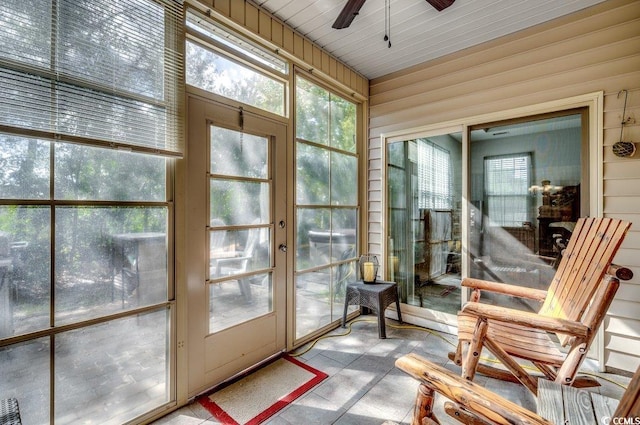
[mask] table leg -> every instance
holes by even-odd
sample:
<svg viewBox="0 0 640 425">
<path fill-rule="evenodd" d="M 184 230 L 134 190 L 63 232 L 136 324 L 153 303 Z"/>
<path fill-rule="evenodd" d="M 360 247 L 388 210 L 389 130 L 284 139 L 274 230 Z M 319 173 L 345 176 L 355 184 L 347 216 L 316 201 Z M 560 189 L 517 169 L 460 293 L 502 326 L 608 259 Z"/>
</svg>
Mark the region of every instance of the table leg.
<svg viewBox="0 0 640 425">
<path fill-rule="evenodd" d="M 383 305 L 383 298 L 382 293 L 378 293 L 378 306 L 377 310 L 378 320 L 378 331 L 380 339 L 386 339 L 386 331 L 385 318 L 384 314 L 386 309 Z"/>
<path fill-rule="evenodd" d="M 347 313 L 348 309 L 349 301 L 349 293 L 348 288 L 345 293 L 345 297 L 343 314 L 342 321 L 342 328 L 345 328 L 346 322 Z"/>
<path fill-rule="evenodd" d="M 401 314 L 400 304 L 398 291 L 397 290 L 395 294 L 396 296 L 396 304 L 398 319 L 401 324 L 403 323 L 403 322 Z"/>
</svg>

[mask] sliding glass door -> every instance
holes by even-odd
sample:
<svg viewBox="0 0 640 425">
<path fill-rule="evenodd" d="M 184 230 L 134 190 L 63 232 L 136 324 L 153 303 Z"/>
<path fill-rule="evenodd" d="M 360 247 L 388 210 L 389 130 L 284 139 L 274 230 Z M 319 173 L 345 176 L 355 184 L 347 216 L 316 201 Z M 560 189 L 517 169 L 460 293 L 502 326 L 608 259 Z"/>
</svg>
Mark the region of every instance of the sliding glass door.
<svg viewBox="0 0 640 425">
<path fill-rule="evenodd" d="M 578 217 L 589 215 L 589 169 L 587 108 L 582 108 L 506 121 L 479 124 L 467 127 L 469 133 L 439 131 L 387 139 L 385 145 L 386 171 L 386 278 L 399 283 L 403 303 L 407 305 L 408 314 L 455 327 L 455 315 L 466 298 L 460 287 L 461 277 L 467 276 L 543 289 L 549 284 Z M 537 311 L 540 306 L 497 296 L 483 296 L 483 301 Z"/>
<path fill-rule="evenodd" d="M 533 288 L 546 289 L 551 280 L 578 217 L 588 215 L 588 150 L 586 145 L 584 109 L 502 123 L 477 125 L 470 129 L 470 230 L 469 234 L 470 276 L 495 281 L 512 283 Z M 533 310 L 540 308 L 537 303 L 496 296 L 483 296 L 483 301 Z"/>
<path fill-rule="evenodd" d="M 462 174 L 462 133 L 451 133 L 396 141 L 387 144 L 388 208 L 388 234 L 387 241 L 388 265 L 387 278 L 397 282 L 401 289 L 402 302 L 414 306 L 422 307 L 436 312 L 454 315 L 460 308 L 461 238 Z"/>
</svg>

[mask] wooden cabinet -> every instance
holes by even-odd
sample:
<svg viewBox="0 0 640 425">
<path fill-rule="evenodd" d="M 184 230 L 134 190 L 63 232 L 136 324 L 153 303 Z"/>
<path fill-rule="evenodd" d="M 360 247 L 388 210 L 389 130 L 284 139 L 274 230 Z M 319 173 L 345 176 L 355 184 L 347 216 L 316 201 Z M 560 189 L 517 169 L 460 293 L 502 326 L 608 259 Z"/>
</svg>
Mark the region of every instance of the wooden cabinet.
<svg viewBox="0 0 640 425">
<path fill-rule="evenodd" d="M 538 254 L 545 256 L 553 256 L 557 254 L 554 249 L 554 234 L 569 239 L 571 226 L 569 223 L 575 223 L 580 215 L 580 185 L 575 186 L 566 186 L 554 193 L 547 191 L 543 192 L 543 205 L 539 207 L 538 226 Z"/>
</svg>

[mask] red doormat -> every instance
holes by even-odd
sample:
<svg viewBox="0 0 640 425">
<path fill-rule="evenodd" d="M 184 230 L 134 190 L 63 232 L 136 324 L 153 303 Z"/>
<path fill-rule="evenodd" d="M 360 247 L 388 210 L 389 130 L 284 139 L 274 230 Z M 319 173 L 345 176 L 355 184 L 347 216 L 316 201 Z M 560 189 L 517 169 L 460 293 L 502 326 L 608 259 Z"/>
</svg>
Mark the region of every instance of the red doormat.
<svg viewBox="0 0 640 425">
<path fill-rule="evenodd" d="M 198 401 L 221 423 L 231 425 L 257 425 L 269 418 L 325 379 L 328 375 L 313 368 L 285 354 L 284 356 L 231 384 L 210 394 L 199 397 Z"/>
</svg>

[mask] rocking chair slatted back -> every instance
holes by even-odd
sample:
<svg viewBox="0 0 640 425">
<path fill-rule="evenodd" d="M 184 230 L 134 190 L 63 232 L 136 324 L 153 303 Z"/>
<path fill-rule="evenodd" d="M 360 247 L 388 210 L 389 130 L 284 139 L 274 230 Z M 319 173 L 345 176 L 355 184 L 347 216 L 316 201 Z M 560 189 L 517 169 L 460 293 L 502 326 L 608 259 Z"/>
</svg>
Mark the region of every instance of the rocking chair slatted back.
<svg viewBox="0 0 640 425">
<path fill-rule="evenodd" d="M 544 316 L 581 321 L 594 295 L 606 273 L 631 223 L 613 219 L 579 218 L 574 231 L 554 277 L 548 290 L 548 295 L 539 313 Z M 558 336 L 562 345 L 566 345 L 569 340 L 569 336 L 559 334 Z"/>
</svg>

